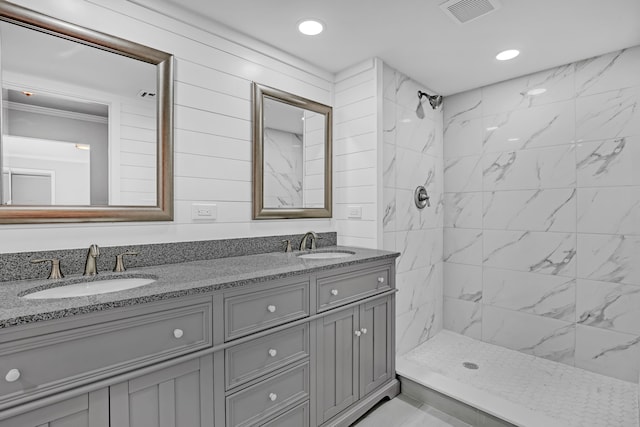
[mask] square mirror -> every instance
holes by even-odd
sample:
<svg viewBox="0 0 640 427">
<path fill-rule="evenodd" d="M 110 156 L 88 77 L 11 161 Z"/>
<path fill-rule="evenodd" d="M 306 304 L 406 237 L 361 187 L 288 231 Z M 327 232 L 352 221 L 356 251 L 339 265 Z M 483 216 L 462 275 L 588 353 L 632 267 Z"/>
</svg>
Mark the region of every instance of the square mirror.
<svg viewBox="0 0 640 427">
<path fill-rule="evenodd" d="M 0 223 L 171 220 L 173 216 L 172 167 L 173 57 L 169 54 L 132 42 L 71 24 L 3 1 L 0 5 L 0 58 L 2 119 L 0 146 Z"/>
</svg>

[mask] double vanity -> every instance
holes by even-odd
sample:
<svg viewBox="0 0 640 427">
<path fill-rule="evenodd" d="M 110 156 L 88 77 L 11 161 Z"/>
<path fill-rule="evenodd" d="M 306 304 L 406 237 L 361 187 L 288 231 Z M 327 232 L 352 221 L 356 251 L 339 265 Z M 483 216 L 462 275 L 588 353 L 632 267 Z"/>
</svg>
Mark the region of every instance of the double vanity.
<svg viewBox="0 0 640 427">
<path fill-rule="evenodd" d="M 101 427 L 173 426 L 178 427 L 203 426 L 347 426 L 385 397 L 393 397 L 400 391 L 394 372 L 395 253 L 358 248 L 326 247 L 314 251 L 276 252 L 135 268 L 120 273 L 102 272 L 87 279 L 79 276 L 55 280 L 22 280 L 3 283 L 0 287 L 3 308 L 0 320 L 0 427 L 78 426 Z M 118 291 L 70 297 L 65 289 L 113 286 L 133 281 L 149 283 Z"/>
</svg>

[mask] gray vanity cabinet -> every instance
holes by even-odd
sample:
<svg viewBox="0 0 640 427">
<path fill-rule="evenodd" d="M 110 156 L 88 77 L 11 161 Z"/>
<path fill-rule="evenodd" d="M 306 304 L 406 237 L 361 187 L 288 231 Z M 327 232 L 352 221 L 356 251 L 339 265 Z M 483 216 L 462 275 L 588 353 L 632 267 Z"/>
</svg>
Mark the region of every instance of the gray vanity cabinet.
<svg viewBox="0 0 640 427">
<path fill-rule="evenodd" d="M 400 387 L 394 377 L 394 339 L 395 266 L 392 258 L 334 268 L 321 269 L 288 277 L 196 295 L 93 313 L 89 316 L 73 316 L 0 332 L 0 368 L 4 369 L 5 381 L 0 383 L 0 427 L 346 427 L 383 398 L 397 395 Z"/>
<path fill-rule="evenodd" d="M 89 393 L 85 393 L 57 403 L 41 407 L 31 411 L 0 421 L 0 427 L 109 427 L 109 402 L 108 389 L 104 388 Z"/>
<path fill-rule="evenodd" d="M 111 427 L 146 427 L 150 426 L 169 427 L 209 427 L 213 425 L 213 357 L 209 355 L 194 359 L 111 386 L 109 392 Z"/>
<path fill-rule="evenodd" d="M 317 323 L 318 349 L 317 359 L 318 381 L 317 387 L 318 415 L 318 422 L 320 423 L 329 419 L 347 408 L 357 400 L 358 394 L 358 378 L 357 374 L 359 363 L 359 355 L 358 338 L 353 332 L 359 329 L 357 308 L 350 308 L 341 310 L 324 317 Z"/>
<path fill-rule="evenodd" d="M 352 308 L 340 310 L 325 317 L 318 324 L 318 419 L 320 423 L 327 421 L 382 385 L 393 377 L 393 335 L 392 331 L 393 297 L 388 296 L 369 301 Z"/>
<path fill-rule="evenodd" d="M 394 354 L 392 340 L 394 335 L 391 329 L 394 324 L 391 320 L 393 316 L 393 297 L 387 297 L 378 299 L 362 304 L 359 309 L 360 319 L 360 329 L 362 334 L 359 338 L 359 346 L 360 360 L 359 373 L 360 379 L 359 384 L 360 397 L 364 396 L 373 391 L 393 377 L 393 360 Z"/>
</svg>

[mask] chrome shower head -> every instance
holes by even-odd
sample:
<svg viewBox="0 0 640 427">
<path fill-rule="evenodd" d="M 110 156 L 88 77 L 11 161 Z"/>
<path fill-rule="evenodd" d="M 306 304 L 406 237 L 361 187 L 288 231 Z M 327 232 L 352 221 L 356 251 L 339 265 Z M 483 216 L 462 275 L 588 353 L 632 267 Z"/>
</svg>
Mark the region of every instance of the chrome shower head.
<svg viewBox="0 0 640 427">
<path fill-rule="evenodd" d="M 422 99 L 422 97 L 426 97 L 428 100 L 431 106 L 434 110 L 441 106 L 443 102 L 443 96 L 441 95 L 430 95 L 426 93 L 419 90 L 418 93 L 419 102 L 419 106 L 421 107 Z"/>
</svg>

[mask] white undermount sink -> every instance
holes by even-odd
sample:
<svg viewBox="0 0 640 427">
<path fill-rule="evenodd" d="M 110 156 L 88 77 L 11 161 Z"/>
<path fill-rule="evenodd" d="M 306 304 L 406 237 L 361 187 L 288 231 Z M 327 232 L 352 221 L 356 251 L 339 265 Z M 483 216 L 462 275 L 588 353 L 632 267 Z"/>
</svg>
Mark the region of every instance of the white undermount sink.
<svg viewBox="0 0 640 427">
<path fill-rule="evenodd" d="M 67 298 L 101 294 L 125 290 L 143 286 L 157 281 L 151 278 L 117 278 L 115 279 L 93 280 L 80 282 L 67 285 L 50 288 L 24 295 L 22 298 L 29 299 L 44 299 Z"/>
<path fill-rule="evenodd" d="M 299 258 L 308 259 L 324 260 L 329 259 L 336 259 L 349 257 L 355 254 L 355 252 L 345 251 L 321 251 L 317 252 L 314 252 L 298 255 Z"/>
</svg>

